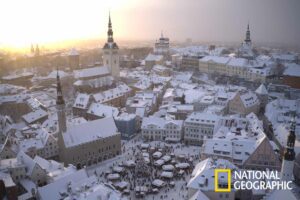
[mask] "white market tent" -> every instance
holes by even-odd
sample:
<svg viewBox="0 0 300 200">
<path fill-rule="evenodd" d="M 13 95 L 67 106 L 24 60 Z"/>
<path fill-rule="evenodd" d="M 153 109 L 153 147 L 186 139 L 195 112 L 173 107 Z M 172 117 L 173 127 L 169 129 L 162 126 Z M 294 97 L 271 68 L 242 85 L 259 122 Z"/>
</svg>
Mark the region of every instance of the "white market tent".
<svg viewBox="0 0 300 200">
<path fill-rule="evenodd" d="M 163 165 L 162 168 L 164 171 L 173 171 L 175 169 L 173 165 Z"/>
<path fill-rule="evenodd" d="M 164 178 L 170 178 L 168 179 L 173 178 L 173 172 L 171 172 L 163 171 L 160 176 Z"/>
<path fill-rule="evenodd" d="M 153 152 L 153 157 L 157 159 L 161 157 L 162 155 L 162 153 L 158 151 L 154 153 Z"/>
<path fill-rule="evenodd" d="M 189 163 L 179 163 L 174 166 L 178 169 L 185 169 L 190 167 Z"/>
<path fill-rule="evenodd" d="M 153 186 L 159 187 L 163 187 L 165 184 L 165 182 L 159 179 L 155 179 L 152 183 Z"/>
<path fill-rule="evenodd" d="M 108 180 L 116 180 L 120 179 L 120 175 L 117 173 L 113 173 L 115 174 L 109 174 L 107 177 Z"/>
</svg>

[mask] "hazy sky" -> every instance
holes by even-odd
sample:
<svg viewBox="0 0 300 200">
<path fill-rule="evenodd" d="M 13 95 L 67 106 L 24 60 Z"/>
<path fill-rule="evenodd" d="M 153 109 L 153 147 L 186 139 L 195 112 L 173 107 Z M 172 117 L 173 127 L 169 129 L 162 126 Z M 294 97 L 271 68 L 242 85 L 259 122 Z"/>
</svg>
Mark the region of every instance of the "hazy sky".
<svg viewBox="0 0 300 200">
<path fill-rule="evenodd" d="M 253 42 L 280 43 L 300 46 L 300 0 L 78 0 L 74 1 L 68 0 L 11 0 L 0 2 L 0 45 L 23 46 L 32 43 L 41 43 L 59 41 L 70 39 L 106 38 L 108 9 L 111 9 L 114 31 L 116 39 L 150 39 L 154 40 L 159 37 L 161 30 L 172 40 L 183 40 L 190 37 L 195 41 L 212 41 L 239 42 L 244 38 L 247 23 L 250 22 L 251 34 Z"/>
</svg>

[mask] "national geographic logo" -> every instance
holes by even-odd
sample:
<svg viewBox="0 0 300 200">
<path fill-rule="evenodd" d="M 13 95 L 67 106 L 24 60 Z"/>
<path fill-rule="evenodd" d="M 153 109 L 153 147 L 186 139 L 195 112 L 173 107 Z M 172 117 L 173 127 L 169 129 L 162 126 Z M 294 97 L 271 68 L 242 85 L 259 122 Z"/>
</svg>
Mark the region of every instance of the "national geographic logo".
<svg viewBox="0 0 300 200">
<path fill-rule="evenodd" d="M 234 170 L 232 174 L 232 169 L 214 169 L 214 192 L 231 192 L 233 186 L 233 190 L 253 190 L 251 189 L 258 190 L 292 190 L 292 181 L 286 180 L 281 180 L 280 176 L 278 171 L 266 171 L 244 170 Z"/>
<path fill-rule="evenodd" d="M 214 174 L 215 191 L 216 192 L 231 192 L 231 169 L 215 169 Z M 219 187 L 219 174 L 223 174 L 226 173 L 227 175 L 227 188 Z"/>
</svg>

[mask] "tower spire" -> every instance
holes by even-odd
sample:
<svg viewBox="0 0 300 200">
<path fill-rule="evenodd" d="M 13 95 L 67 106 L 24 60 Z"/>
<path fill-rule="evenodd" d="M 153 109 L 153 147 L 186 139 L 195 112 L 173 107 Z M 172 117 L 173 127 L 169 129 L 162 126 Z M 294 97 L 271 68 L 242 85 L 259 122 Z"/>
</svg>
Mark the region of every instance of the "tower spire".
<svg viewBox="0 0 300 200">
<path fill-rule="evenodd" d="M 63 97 L 61 86 L 59 73 L 58 66 L 57 68 L 57 99 L 56 101 L 57 105 L 64 105 L 65 103 Z"/>
<path fill-rule="evenodd" d="M 248 22 L 246 34 L 245 42 L 247 43 L 251 43 L 250 32 L 250 27 L 249 22 Z"/>
<path fill-rule="evenodd" d="M 295 135 L 295 121 L 294 116 L 291 122 L 291 125 L 290 130 L 287 141 L 287 145 L 285 150 L 284 157 L 285 160 L 291 160 L 291 161 L 295 159 L 295 155 L 294 148 L 296 136 Z"/>
<path fill-rule="evenodd" d="M 34 48 L 32 43 L 31 46 L 31 53 L 34 54 Z"/>
<path fill-rule="evenodd" d="M 109 12 L 109 16 L 108 29 L 108 33 L 107 31 L 108 38 L 107 42 L 111 43 L 114 42 L 113 37 L 113 33 L 111 20 L 110 11 Z"/>
<path fill-rule="evenodd" d="M 39 56 L 40 52 L 40 50 L 38 44 L 36 44 L 35 55 L 38 56 Z"/>
</svg>

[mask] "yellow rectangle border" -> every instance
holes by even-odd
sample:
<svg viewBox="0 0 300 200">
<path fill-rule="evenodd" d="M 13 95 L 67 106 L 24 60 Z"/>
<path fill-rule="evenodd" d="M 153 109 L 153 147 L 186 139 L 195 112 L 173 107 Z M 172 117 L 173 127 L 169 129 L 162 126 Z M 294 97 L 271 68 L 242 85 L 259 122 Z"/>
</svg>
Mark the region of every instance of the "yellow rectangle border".
<svg viewBox="0 0 300 200">
<path fill-rule="evenodd" d="M 231 192 L 231 169 L 215 169 L 214 172 L 214 176 L 215 188 L 215 192 Z M 228 175 L 228 187 L 226 188 L 219 188 L 218 185 L 218 173 L 227 173 Z"/>
</svg>

